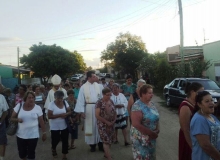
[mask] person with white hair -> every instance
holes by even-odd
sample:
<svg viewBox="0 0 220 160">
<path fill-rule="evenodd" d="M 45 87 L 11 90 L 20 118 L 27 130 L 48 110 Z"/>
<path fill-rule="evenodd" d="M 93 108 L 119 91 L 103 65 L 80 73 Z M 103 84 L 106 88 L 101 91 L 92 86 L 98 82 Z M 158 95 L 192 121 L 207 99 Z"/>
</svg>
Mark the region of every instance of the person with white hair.
<svg viewBox="0 0 220 160">
<path fill-rule="evenodd" d="M 119 84 L 115 83 L 114 83 L 112 88 L 112 92 L 111 99 L 113 102 L 115 106 L 117 116 L 115 124 L 115 142 L 113 143 L 117 144 L 118 142 L 118 129 L 121 129 L 123 134 L 124 140 L 125 147 L 131 144 L 129 143 L 128 143 L 126 127 L 127 127 L 126 118 L 125 113 L 127 109 L 128 102 L 125 96 L 121 93 L 119 92 L 120 88 Z"/>
<path fill-rule="evenodd" d="M 54 93 L 58 90 L 63 91 L 64 95 L 64 99 L 67 98 L 67 91 L 63 88 L 61 86 L 61 79 L 62 81 L 61 77 L 56 74 L 51 78 L 51 81 L 53 85 L 52 89 L 48 92 L 48 96 L 47 97 L 44 105 L 45 111 L 47 114 L 48 110 L 49 103 L 55 100 L 54 95 Z"/>
<path fill-rule="evenodd" d="M 145 84 L 146 84 L 146 81 L 142 79 L 140 79 L 137 81 L 137 85 L 136 92 L 134 92 L 134 93 L 130 95 L 128 102 L 128 106 L 127 109 L 130 116 L 131 110 L 131 108 L 134 103 L 138 100 L 140 99 L 139 92 L 141 87 Z M 131 117 L 130 119 L 130 125 L 131 123 Z"/>
</svg>

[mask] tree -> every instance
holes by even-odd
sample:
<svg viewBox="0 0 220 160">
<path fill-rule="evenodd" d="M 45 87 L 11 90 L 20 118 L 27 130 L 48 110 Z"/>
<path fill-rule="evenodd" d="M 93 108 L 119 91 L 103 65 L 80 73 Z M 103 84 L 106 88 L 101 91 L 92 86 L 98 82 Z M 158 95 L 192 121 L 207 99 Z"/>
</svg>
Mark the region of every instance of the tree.
<svg viewBox="0 0 220 160">
<path fill-rule="evenodd" d="M 185 77 L 203 77 L 203 72 L 207 70 L 212 64 L 210 60 L 208 61 L 197 59 L 192 59 L 187 62 L 181 63 L 177 65 L 179 70 L 178 71 L 178 76 Z M 184 67 L 184 71 L 183 73 L 182 71 L 183 69 L 180 67 Z"/>
<path fill-rule="evenodd" d="M 87 67 L 86 71 L 90 71 L 94 69 L 90 66 L 88 67 Z"/>
<path fill-rule="evenodd" d="M 62 48 L 62 47 L 54 45 L 45 45 L 41 43 L 38 44 L 40 45 L 34 45 L 30 47 L 30 54 L 26 55 L 24 55 L 20 58 L 20 62 L 24 67 L 29 68 L 34 72 L 34 76 L 41 77 L 41 78 L 45 77 L 49 77 L 52 75 L 57 74 L 62 77 L 64 77 L 72 74 L 78 72 L 81 68 L 82 70 L 84 63 L 83 65 L 81 61 L 83 61 L 82 57 L 76 52 L 71 53 L 67 50 Z"/>
<path fill-rule="evenodd" d="M 175 66 L 171 66 L 168 62 L 167 60 L 167 56 L 165 52 L 159 53 L 161 52 L 156 52 L 158 53 L 151 54 L 147 54 L 147 56 L 142 59 L 139 63 L 138 71 L 139 70 L 143 72 L 141 73 L 147 73 L 148 75 L 148 79 L 150 79 L 150 83 L 159 88 L 163 88 L 165 84 L 166 84 L 176 77 L 177 73 L 177 70 Z"/>
<path fill-rule="evenodd" d="M 80 54 L 76 51 L 75 51 L 71 53 L 71 56 L 75 59 L 76 59 L 75 63 L 74 64 L 74 68 L 75 72 L 78 72 L 83 73 L 86 69 L 86 65 L 83 58 L 81 54 Z"/>
<path fill-rule="evenodd" d="M 122 72 L 128 74 L 132 74 L 130 75 L 136 76 L 137 74 L 136 70 L 139 65 L 138 63 L 142 58 L 146 56 L 147 50 L 144 43 L 142 42 L 141 37 L 140 37 L 133 35 L 132 36 L 129 32 L 124 34 L 120 33 L 116 38 L 115 42 L 111 42 L 107 47 L 106 50 L 102 51 L 101 60 L 102 61 L 107 61 L 114 69 Z"/>
</svg>

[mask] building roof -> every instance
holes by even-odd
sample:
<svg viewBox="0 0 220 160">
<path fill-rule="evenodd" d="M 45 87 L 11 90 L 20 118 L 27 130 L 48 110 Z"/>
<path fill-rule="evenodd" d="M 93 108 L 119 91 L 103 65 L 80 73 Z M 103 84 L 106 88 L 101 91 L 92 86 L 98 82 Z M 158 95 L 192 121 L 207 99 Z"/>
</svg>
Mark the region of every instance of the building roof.
<svg viewBox="0 0 220 160">
<path fill-rule="evenodd" d="M 17 69 L 19 68 L 14 66 L 1 64 L 0 66 L 1 66 L 13 69 L 14 70 L 19 70 Z M 19 69 L 21 71 L 26 72 L 30 72 L 32 70 L 28 69 L 23 68 L 25 67 L 20 66 Z"/>
</svg>

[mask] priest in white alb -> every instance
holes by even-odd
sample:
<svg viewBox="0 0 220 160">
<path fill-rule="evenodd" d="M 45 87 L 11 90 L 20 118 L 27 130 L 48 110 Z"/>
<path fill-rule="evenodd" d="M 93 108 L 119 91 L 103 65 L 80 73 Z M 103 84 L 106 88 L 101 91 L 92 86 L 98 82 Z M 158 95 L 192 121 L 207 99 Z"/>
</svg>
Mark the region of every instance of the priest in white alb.
<svg viewBox="0 0 220 160">
<path fill-rule="evenodd" d="M 96 144 L 98 144 L 100 152 L 101 151 L 103 151 L 103 145 L 100 138 L 97 125 L 97 120 L 95 116 L 95 105 L 98 100 L 102 98 L 102 89 L 98 83 L 96 83 L 97 79 L 97 78 L 94 71 L 88 71 L 87 74 L 87 82 L 83 85 L 81 86 L 78 97 L 75 109 L 74 111 L 78 113 L 80 113 L 83 115 L 81 116 L 85 118 L 85 127 L 84 125 L 85 131 L 85 142 L 90 145 L 91 149 L 90 150 L 91 152 L 95 152 L 96 148 Z"/>
<path fill-rule="evenodd" d="M 63 88 L 61 86 L 61 82 L 62 80 L 60 76 L 56 74 L 51 78 L 51 81 L 53 85 L 53 87 L 48 93 L 47 99 L 46 99 L 44 107 L 45 109 L 46 114 L 47 114 L 49 103 L 55 100 L 54 95 L 54 93 L 58 90 L 60 90 L 64 92 L 64 99 L 67 98 L 67 91 Z"/>
</svg>

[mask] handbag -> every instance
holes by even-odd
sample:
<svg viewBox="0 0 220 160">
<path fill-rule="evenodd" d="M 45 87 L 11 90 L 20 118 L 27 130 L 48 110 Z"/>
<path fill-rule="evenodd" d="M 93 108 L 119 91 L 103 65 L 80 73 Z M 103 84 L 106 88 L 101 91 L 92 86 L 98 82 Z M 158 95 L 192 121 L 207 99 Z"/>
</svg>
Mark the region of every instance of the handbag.
<svg viewBox="0 0 220 160">
<path fill-rule="evenodd" d="M 18 126 L 18 122 L 14 122 L 10 121 L 9 125 L 6 130 L 6 134 L 10 136 L 16 135 L 15 134 L 17 131 Z M 20 111 L 22 104 L 22 102 L 20 102 L 20 105 L 17 115 L 17 118 Z"/>
<path fill-rule="evenodd" d="M 69 115 L 65 118 L 65 122 L 66 122 L 69 133 L 73 133 L 74 129 L 75 131 L 75 125 L 71 122 L 70 118 L 71 120 L 71 116 Z M 65 101 L 63 101 L 64 106 L 65 106 L 66 111 L 67 113 L 67 109 Z"/>
</svg>

